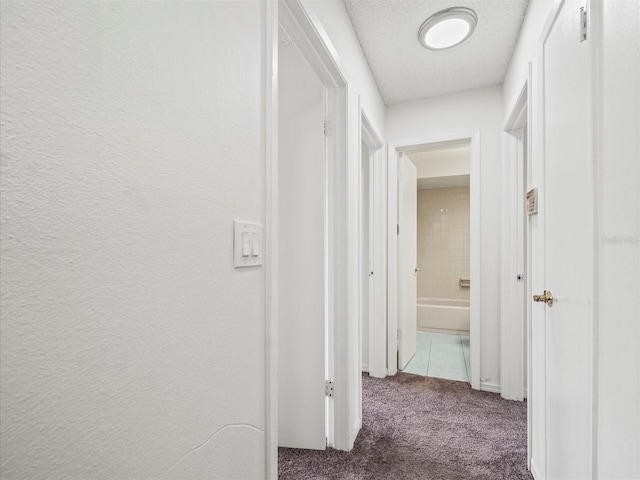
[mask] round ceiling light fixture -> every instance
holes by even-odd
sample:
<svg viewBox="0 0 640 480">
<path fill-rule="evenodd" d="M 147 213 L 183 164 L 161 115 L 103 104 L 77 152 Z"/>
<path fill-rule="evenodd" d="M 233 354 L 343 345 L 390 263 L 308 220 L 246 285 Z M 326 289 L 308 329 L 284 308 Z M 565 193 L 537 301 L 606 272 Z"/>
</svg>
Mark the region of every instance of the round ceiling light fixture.
<svg viewBox="0 0 640 480">
<path fill-rule="evenodd" d="M 442 10 L 430 16 L 421 26 L 418 33 L 418 37 L 421 44 L 426 48 L 432 50 L 444 50 L 460 44 L 470 37 L 476 27 L 477 21 L 477 14 L 472 10 L 465 7 L 454 7 Z"/>
</svg>

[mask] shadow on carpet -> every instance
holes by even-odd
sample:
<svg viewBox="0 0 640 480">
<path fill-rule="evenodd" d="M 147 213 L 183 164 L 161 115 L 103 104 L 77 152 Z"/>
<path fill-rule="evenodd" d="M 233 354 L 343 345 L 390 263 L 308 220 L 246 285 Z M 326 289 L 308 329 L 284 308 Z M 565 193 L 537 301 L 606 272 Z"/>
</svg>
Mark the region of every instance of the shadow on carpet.
<svg viewBox="0 0 640 480">
<path fill-rule="evenodd" d="M 380 380 L 363 374 L 363 425 L 351 452 L 332 450 L 319 451 L 284 448 L 279 449 L 279 480 L 332 479 L 422 479 L 445 480 L 471 479 L 504 480 L 533 479 L 526 466 L 526 402 L 506 401 L 496 394 L 472 390 L 468 383 L 401 373 Z"/>
</svg>

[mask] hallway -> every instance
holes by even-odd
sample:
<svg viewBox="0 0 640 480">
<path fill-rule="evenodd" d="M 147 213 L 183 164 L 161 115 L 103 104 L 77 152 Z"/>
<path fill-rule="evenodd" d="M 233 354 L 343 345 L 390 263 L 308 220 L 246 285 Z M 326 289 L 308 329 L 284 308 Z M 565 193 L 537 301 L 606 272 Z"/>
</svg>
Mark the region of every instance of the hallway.
<svg viewBox="0 0 640 480">
<path fill-rule="evenodd" d="M 351 452 L 328 449 L 324 451 L 279 448 L 279 478 L 283 480 L 327 478 L 359 480 L 364 479 L 426 479 L 449 480 L 479 478 L 512 480 L 533 478 L 526 468 L 526 402 L 507 401 L 495 394 L 472 390 L 467 383 L 402 373 L 382 379 L 363 375 L 363 426 Z"/>
<path fill-rule="evenodd" d="M 125 479 L 325 479 L 640 479 L 640 40 L 640 0 L 294 0 L 214 1 L 0 0 L 0 478 L 8 480 Z M 428 341 L 416 355 L 417 330 L 467 334 L 448 344 Z M 431 208 L 417 192 L 419 183 L 427 189 L 469 188 L 439 197 L 453 203 Z M 457 43 L 432 43 L 434 33 L 458 33 Z M 432 152 L 465 150 L 465 156 L 435 159 Z M 404 159 L 424 155 L 424 170 Z M 414 244 L 420 229 L 427 239 L 419 250 Z M 455 364 L 440 360 L 446 352 L 456 352 Z M 417 291 L 418 278 L 426 279 L 426 292 Z"/>
</svg>

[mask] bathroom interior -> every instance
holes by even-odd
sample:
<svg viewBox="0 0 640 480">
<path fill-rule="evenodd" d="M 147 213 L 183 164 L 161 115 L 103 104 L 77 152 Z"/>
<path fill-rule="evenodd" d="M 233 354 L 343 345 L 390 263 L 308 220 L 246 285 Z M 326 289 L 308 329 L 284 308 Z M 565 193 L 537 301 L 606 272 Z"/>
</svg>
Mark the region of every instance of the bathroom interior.
<svg viewBox="0 0 640 480">
<path fill-rule="evenodd" d="M 405 372 L 466 382 L 470 382 L 469 341 L 470 307 L 470 194 L 469 143 L 434 147 L 403 153 L 417 168 L 417 267 L 417 353 L 405 368 Z"/>
</svg>

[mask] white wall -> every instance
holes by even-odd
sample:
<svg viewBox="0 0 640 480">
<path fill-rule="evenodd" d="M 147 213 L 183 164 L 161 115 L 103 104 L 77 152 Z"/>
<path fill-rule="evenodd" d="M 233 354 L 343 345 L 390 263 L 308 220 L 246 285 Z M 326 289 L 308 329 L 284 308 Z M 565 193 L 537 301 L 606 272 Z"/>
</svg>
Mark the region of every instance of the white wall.
<svg viewBox="0 0 640 480">
<path fill-rule="evenodd" d="M 405 152 L 405 154 L 416 166 L 418 179 L 424 178 L 443 177 L 465 175 L 469 175 L 470 171 L 469 166 L 469 145 L 465 145 L 460 147 L 434 150 L 411 152 Z"/>
<path fill-rule="evenodd" d="M 1 420 L 1 478 L 94 479 L 149 478 L 178 478 L 259 478 L 264 476 L 265 322 L 264 269 L 233 270 L 232 259 L 233 218 L 264 221 L 264 4 L 256 2 L 1 2 L 2 203 Z"/>
<path fill-rule="evenodd" d="M 533 62 L 537 54 L 537 47 L 542 30 L 553 5 L 553 0 L 529 0 L 526 15 L 521 28 L 517 43 L 512 55 L 510 63 L 507 69 L 503 83 L 503 106 L 504 118 L 506 119 L 513 108 L 523 86 L 527 79 L 528 73 L 528 63 Z"/>
<path fill-rule="evenodd" d="M 387 140 L 394 145 L 410 145 L 418 139 L 432 139 L 436 141 L 459 133 L 468 136 L 480 130 L 481 168 L 481 267 L 481 369 L 480 380 L 486 384 L 499 385 L 499 350 L 500 328 L 499 316 L 500 270 L 500 216 L 501 160 L 502 92 L 501 85 L 487 88 L 388 107 L 385 129 Z"/>
<path fill-rule="evenodd" d="M 385 111 L 385 106 L 363 53 L 344 5 L 341 0 L 300 0 L 308 14 L 319 21 L 340 58 L 341 63 L 340 67 L 349 81 L 353 83 L 357 92 L 360 96 L 361 108 L 374 129 L 383 138 Z"/>
<path fill-rule="evenodd" d="M 634 0 L 621 1 L 603 1 L 603 39 L 600 51 L 602 65 L 600 76 L 602 101 L 597 112 L 601 127 L 601 148 L 598 172 L 599 267 L 598 284 L 600 295 L 598 313 L 599 335 L 598 456 L 598 478 L 609 479 L 640 478 L 640 322 L 640 250 L 639 246 L 640 224 L 640 143 L 640 3 Z"/>
</svg>

